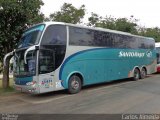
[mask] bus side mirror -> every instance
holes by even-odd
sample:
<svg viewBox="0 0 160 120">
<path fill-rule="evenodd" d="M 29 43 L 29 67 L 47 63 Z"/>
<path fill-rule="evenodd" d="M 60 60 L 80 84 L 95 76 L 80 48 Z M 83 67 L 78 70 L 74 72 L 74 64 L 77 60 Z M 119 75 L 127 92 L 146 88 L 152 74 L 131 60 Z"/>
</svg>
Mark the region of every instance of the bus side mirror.
<svg viewBox="0 0 160 120">
<path fill-rule="evenodd" d="M 11 52 L 6 54 L 3 61 L 4 66 L 6 66 L 6 64 L 7 58 L 14 55 L 14 51 Z"/>
</svg>

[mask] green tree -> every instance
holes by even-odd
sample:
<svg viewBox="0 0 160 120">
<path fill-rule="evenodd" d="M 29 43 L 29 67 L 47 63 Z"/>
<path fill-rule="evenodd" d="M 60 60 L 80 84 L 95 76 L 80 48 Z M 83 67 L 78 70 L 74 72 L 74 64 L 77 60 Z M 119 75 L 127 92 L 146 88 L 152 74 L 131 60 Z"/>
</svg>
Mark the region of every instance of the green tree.
<svg viewBox="0 0 160 120">
<path fill-rule="evenodd" d="M 109 29 L 116 30 L 116 25 L 115 21 L 116 23 L 116 18 L 114 18 L 110 16 L 108 18 L 107 16 L 104 18 L 101 17 L 100 21 L 98 21 L 100 22 L 95 25 L 98 27 L 100 27 Z"/>
<path fill-rule="evenodd" d="M 88 26 L 93 26 L 94 27 L 99 26 L 97 24 L 99 23 L 102 18 L 103 17 L 101 17 L 97 14 L 92 12 L 90 17 L 88 18 L 89 24 L 88 22 Z"/>
<path fill-rule="evenodd" d="M 157 27 L 153 28 L 146 28 L 142 27 L 144 28 L 140 28 L 139 33 L 139 35 L 146 36 L 146 37 L 150 37 L 154 38 L 156 42 L 160 42 L 160 28 Z"/>
<path fill-rule="evenodd" d="M 19 39 L 21 36 L 22 32 L 26 29 L 26 25 L 31 25 L 37 23 L 42 22 L 44 18 L 44 16 L 41 12 L 40 14 L 40 8 L 43 4 L 42 0 L 0 0 L 0 23 L 0 54 L 0 62 L 4 61 L 3 60 L 4 55 L 9 52 L 13 51 L 13 50 L 19 41 Z M 8 81 L 8 67 L 4 69 L 4 75 L 3 75 L 5 80 L 3 81 Z M 8 86 L 8 82 L 6 83 L 4 83 L 4 87 L 6 87 Z M 7 65 L 9 65 L 8 63 Z"/>
<path fill-rule="evenodd" d="M 131 20 L 131 17 L 130 19 L 124 18 L 118 18 L 115 22 L 116 28 L 115 26 L 116 30 L 117 30 L 125 32 L 128 32 L 134 34 L 138 34 L 137 27 L 137 26 L 136 22 Z"/>
<path fill-rule="evenodd" d="M 52 14 L 50 14 L 50 18 L 49 19 L 53 21 L 63 22 L 77 24 L 77 23 L 81 23 L 83 21 L 81 21 L 83 18 L 85 14 L 85 5 L 83 5 L 79 8 L 75 8 L 72 4 L 64 3 L 62 7 L 61 6 L 61 10 L 56 12 Z"/>
<path fill-rule="evenodd" d="M 138 20 L 136 18 L 135 20 L 133 16 L 130 17 L 130 19 L 124 18 L 118 18 L 118 19 L 111 16 L 108 17 L 107 15 L 105 18 L 101 17 L 98 15 L 94 13 L 93 14 L 92 12 L 91 17 L 88 18 L 89 23 L 88 24 L 89 26 L 100 27 L 109 29 L 116 30 L 120 31 L 127 32 L 135 34 L 138 34 L 137 27 L 138 25 L 137 24 Z"/>
</svg>

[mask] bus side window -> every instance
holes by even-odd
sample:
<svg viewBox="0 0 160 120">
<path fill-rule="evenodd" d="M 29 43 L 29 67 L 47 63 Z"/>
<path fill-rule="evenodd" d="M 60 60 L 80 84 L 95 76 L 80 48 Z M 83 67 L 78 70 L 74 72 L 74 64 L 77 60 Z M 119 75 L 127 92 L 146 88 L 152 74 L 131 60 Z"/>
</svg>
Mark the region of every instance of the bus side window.
<svg viewBox="0 0 160 120">
<path fill-rule="evenodd" d="M 40 50 L 40 54 L 39 65 L 39 73 L 41 74 L 48 73 L 54 71 L 55 65 L 54 52 L 50 50 L 42 50 L 44 49 Z"/>
<path fill-rule="evenodd" d="M 66 26 L 58 25 L 52 25 L 50 26 L 46 29 L 46 30 L 42 39 L 42 45 L 65 45 L 66 43 Z"/>
</svg>

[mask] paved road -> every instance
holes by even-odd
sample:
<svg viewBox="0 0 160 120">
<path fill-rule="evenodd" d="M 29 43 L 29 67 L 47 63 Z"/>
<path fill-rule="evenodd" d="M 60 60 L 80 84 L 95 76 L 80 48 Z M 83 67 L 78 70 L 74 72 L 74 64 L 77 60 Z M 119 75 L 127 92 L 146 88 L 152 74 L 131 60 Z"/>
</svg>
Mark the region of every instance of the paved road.
<svg viewBox="0 0 160 120">
<path fill-rule="evenodd" d="M 156 74 L 148 77 L 142 80 L 136 81 L 127 80 L 123 80 L 119 82 L 115 82 L 87 87 L 82 90 L 79 94 L 69 95 L 64 91 L 54 92 L 49 93 L 40 95 L 32 95 L 21 93 L 16 93 L 12 95 L 8 96 L 0 96 L 0 113 L 29 113 L 33 114 L 34 113 L 55 113 L 79 113 L 92 113 L 97 114 L 95 113 L 101 114 L 105 113 L 109 114 L 118 113 L 159 113 L 160 111 L 160 75 Z"/>
</svg>

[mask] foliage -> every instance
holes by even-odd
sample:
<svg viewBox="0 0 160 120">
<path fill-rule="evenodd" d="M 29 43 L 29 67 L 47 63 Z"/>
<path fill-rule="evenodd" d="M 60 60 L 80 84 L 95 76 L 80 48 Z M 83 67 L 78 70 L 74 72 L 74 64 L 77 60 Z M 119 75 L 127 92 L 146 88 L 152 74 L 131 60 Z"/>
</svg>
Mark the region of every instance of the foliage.
<svg viewBox="0 0 160 120">
<path fill-rule="evenodd" d="M 92 12 L 90 17 L 88 18 L 89 24 L 88 22 L 88 26 L 95 26 L 93 27 L 99 26 L 97 24 L 99 23 L 102 18 L 103 17 L 101 17 L 97 14 Z"/>
<path fill-rule="evenodd" d="M 124 18 L 120 18 L 118 19 L 117 19 L 115 23 L 116 23 L 116 30 L 127 32 L 134 34 L 138 34 L 137 29 L 137 25 L 134 21 L 133 22 L 131 17 L 130 19 Z"/>
<path fill-rule="evenodd" d="M 0 29 L 0 60 L 2 63 L 2 60 L 5 54 L 13 50 L 18 42 L 20 37 L 21 37 L 22 31 L 24 31 L 26 29 L 26 25 L 30 25 L 43 21 L 44 16 L 43 14 L 39 12 L 41 5 L 43 5 L 43 4 L 42 0 L 0 0 L 0 22 L 1 20 Z"/>
<path fill-rule="evenodd" d="M 82 5 L 79 9 L 75 8 L 72 4 L 64 3 L 62 7 L 61 6 L 61 10 L 51 14 L 49 19 L 53 21 L 63 22 L 77 24 L 77 23 L 81 23 L 81 19 L 84 17 L 85 13 L 85 5 Z"/>
<path fill-rule="evenodd" d="M 120 31 L 127 32 L 135 34 L 138 34 L 137 30 L 136 26 L 137 28 L 137 23 L 136 25 L 137 19 L 134 19 L 132 15 L 130 18 L 131 19 L 123 18 L 118 18 L 118 19 L 111 16 L 107 17 L 107 16 L 104 18 L 94 13 L 93 14 L 92 12 L 91 17 L 88 18 L 89 22 L 88 25 L 91 26 L 100 27 L 109 29 L 116 30 Z"/>
<path fill-rule="evenodd" d="M 156 27 L 154 28 L 140 28 L 140 30 L 139 35 L 146 36 L 146 37 L 150 37 L 154 38 L 156 42 L 160 42 L 160 28 Z"/>
</svg>

